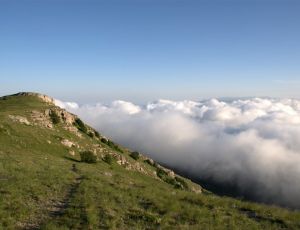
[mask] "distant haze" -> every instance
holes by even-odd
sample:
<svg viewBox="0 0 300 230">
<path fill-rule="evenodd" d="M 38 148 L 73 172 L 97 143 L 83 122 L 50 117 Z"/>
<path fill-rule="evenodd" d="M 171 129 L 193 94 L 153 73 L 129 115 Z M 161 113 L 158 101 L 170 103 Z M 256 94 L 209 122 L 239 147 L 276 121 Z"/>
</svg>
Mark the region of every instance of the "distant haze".
<svg viewBox="0 0 300 230">
<path fill-rule="evenodd" d="M 275 203 L 291 207 L 300 207 L 300 140 L 300 101 L 293 99 L 270 99 L 254 98 L 226 102 L 214 99 L 199 102 L 191 101 L 178 101 L 160 100 L 140 106 L 124 101 L 115 101 L 109 104 L 80 105 L 72 103 L 57 101 L 58 105 L 78 115 L 95 128 L 115 141 L 130 148 L 147 154 L 156 160 L 177 169 L 199 180 L 209 179 L 216 183 L 234 185 L 241 196 L 246 194 L 259 201 Z"/>
</svg>

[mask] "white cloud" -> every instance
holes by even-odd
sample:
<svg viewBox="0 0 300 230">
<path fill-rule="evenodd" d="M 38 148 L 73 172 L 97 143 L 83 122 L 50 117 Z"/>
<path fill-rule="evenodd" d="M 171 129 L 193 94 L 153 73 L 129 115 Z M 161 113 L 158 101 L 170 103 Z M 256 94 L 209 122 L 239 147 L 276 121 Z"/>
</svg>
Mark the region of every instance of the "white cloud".
<svg viewBox="0 0 300 230">
<path fill-rule="evenodd" d="M 271 201 L 294 207 L 300 207 L 300 121 L 300 101 L 291 99 L 280 100 L 255 98 L 246 100 L 237 100 L 230 102 L 226 102 L 215 99 L 200 102 L 159 100 L 140 107 L 129 102 L 115 101 L 108 105 L 101 104 L 80 106 L 75 103 L 65 103 L 57 101 L 58 105 L 78 115 L 85 121 L 96 128 L 102 133 L 116 141 L 133 149 L 144 152 L 154 159 L 186 172 L 196 178 L 210 178 L 219 183 L 234 183 L 242 193 L 246 193 L 262 201 Z"/>
<path fill-rule="evenodd" d="M 74 109 L 78 109 L 79 107 L 79 105 L 77 103 L 73 102 L 63 102 L 59 100 L 56 99 L 54 100 L 56 105 L 62 108 Z"/>
</svg>

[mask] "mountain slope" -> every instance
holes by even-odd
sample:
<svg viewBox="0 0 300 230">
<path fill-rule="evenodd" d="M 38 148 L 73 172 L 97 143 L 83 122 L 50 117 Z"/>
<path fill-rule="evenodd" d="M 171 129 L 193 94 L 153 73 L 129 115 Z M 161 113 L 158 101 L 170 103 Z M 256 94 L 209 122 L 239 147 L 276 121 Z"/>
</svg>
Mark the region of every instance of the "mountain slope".
<svg viewBox="0 0 300 230">
<path fill-rule="evenodd" d="M 137 152 L 133 152 L 114 143 L 83 123 L 79 118 L 54 105 L 53 99 L 43 95 L 32 93 L 22 93 L 0 98 L 0 229 L 155 229 L 159 228 L 178 229 L 300 229 L 300 213 L 279 208 L 244 202 L 234 199 L 216 196 L 204 190 L 198 185 L 177 175 Z M 96 163 L 86 163 L 81 161 L 83 152 L 90 158 L 96 157 Z"/>
</svg>

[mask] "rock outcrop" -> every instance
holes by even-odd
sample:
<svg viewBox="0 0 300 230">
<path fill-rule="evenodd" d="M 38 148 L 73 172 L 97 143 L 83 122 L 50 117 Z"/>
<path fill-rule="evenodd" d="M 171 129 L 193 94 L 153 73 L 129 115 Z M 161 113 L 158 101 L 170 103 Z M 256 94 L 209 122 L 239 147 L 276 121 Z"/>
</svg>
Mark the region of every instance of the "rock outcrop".
<svg viewBox="0 0 300 230">
<path fill-rule="evenodd" d="M 76 146 L 75 143 L 69 140 L 65 139 L 64 138 L 61 142 L 61 144 L 67 147 L 72 148 L 70 147 L 75 147 Z"/>
<path fill-rule="evenodd" d="M 34 96 L 39 98 L 43 101 L 47 103 L 54 104 L 55 100 L 52 98 L 46 95 L 38 93 L 30 92 L 20 92 L 11 96 Z"/>
<path fill-rule="evenodd" d="M 49 128 L 53 128 L 53 125 L 50 119 L 49 112 L 50 114 L 49 110 L 44 111 L 44 113 L 40 112 L 36 110 L 32 110 L 34 111 L 31 111 L 31 117 L 34 122 L 35 125 L 40 125 L 38 126 Z"/>
<path fill-rule="evenodd" d="M 13 120 L 14 122 L 18 122 L 26 125 L 31 125 L 31 124 L 26 117 L 15 115 L 17 116 L 13 115 L 9 115 L 9 118 Z"/>
</svg>

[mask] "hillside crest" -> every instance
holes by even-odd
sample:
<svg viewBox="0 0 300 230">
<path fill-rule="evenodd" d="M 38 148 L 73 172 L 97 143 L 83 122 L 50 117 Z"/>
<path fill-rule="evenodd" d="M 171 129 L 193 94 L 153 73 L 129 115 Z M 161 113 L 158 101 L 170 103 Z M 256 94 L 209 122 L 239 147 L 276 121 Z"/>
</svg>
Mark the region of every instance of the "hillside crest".
<svg viewBox="0 0 300 230">
<path fill-rule="evenodd" d="M 14 94 L 8 96 L 32 96 L 40 98 L 41 100 L 48 103 L 55 104 L 55 102 L 54 98 L 51 97 L 44 94 L 33 92 L 21 92 Z"/>
</svg>

